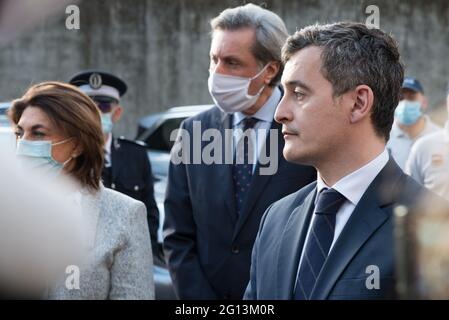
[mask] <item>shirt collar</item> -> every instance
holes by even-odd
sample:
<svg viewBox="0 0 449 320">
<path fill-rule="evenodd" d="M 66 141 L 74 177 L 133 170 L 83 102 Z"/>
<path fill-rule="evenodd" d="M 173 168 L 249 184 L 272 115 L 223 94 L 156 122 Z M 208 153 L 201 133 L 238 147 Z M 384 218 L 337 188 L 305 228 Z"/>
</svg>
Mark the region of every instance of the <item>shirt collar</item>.
<svg viewBox="0 0 449 320">
<path fill-rule="evenodd" d="M 109 133 L 105 144 L 104 148 L 107 154 L 110 154 L 111 152 L 112 139 L 112 135 L 113 134 Z"/>
<path fill-rule="evenodd" d="M 375 178 L 388 162 L 389 156 L 387 149 L 384 149 L 382 153 L 365 165 L 341 179 L 331 187 L 327 186 L 318 172 L 317 177 L 317 195 L 325 188 L 333 188 L 341 194 L 354 205 L 357 205 L 364 193 Z"/>
<path fill-rule="evenodd" d="M 277 87 L 275 87 L 271 95 L 266 102 L 252 117 L 256 118 L 260 121 L 269 122 L 270 124 L 273 120 L 276 109 L 282 95 L 280 89 Z M 233 114 L 233 127 L 239 125 L 242 120 L 248 116 L 241 112 L 237 112 Z"/>
</svg>

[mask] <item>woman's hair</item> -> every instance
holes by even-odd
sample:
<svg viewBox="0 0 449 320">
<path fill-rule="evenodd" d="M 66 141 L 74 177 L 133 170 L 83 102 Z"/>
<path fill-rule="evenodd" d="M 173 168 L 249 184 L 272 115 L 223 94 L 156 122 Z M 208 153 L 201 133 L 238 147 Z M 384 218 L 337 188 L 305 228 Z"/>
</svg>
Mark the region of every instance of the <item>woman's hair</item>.
<svg viewBox="0 0 449 320">
<path fill-rule="evenodd" d="M 43 82 L 29 88 L 25 94 L 20 99 L 14 100 L 9 111 L 9 116 L 16 125 L 18 123 L 25 109 L 30 106 L 40 108 L 67 137 L 76 138 L 76 143 L 80 148 L 81 154 L 73 160 L 75 164 L 69 173 L 71 175 L 81 182 L 82 185 L 93 189 L 98 190 L 100 186 L 101 175 L 103 164 L 103 148 L 104 140 L 101 125 L 101 116 L 96 104 L 76 87 L 68 84 L 57 82 Z"/>
</svg>

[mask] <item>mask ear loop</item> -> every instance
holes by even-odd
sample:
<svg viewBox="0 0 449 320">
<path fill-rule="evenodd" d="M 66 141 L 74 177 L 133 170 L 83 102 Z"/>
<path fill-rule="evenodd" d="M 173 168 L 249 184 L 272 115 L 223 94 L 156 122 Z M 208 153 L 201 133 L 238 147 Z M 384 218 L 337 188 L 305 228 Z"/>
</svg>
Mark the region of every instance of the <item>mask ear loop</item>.
<svg viewBox="0 0 449 320">
<path fill-rule="evenodd" d="M 250 79 L 253 80 L 259 77 L 266 69 L 269 65 L 269 63 L 267 63 L 261 70 L 260 72 Z"/>
<path fill-rule="evenodd" d="M 62 141 L 55 143 L 52 144 L 52 146 L 57 146 L 65 143 L 75 138 L 72 137 L 67 139 L 66 139 Z"/>
<path fill-rule="evenodd" d="M 52 144 L 52 147 L 55 146 L 61 145 L 75 138 L 72 137 L 67 139 L 66 139 L 62 141 Z M 64 167 L 74 158 L 72 154 L 67 160 L 62 163 L 63 168 Z"/>
<path fill-rule="evenodd" d="M 73 154 L 68 158 L 70 159 L 66 160 L 63 164 L 62 162 L 63 167 L 64 167 L 72 160 L 78 157 L 79 156 L 81 155 L 78 154 Z"/>
<path fill-rule="evenodd" d="M 70 156 L 69 159 L 62 163 L 63 168 L 64 167 L 72 160 L 73 160 L 74 157 L 72 156 Z"/>
<path fill-rule="evenodd" d="M 257 78 L 265 71 L 269 64 L 268 62 L 261 70 L 259 73 L 254 76 L 255 77 L 250 78 L 250 82 L 249 80 L 247 91 L 248 92 L 249 86 L 251 82 L 251 81 Z M 261 93 L 264 89 L 266 85 L 264 84 L 255 96 L 260 95 Z M 251 97 L 248 93 L 247 93 L 247 96 Z"/>
</svg>

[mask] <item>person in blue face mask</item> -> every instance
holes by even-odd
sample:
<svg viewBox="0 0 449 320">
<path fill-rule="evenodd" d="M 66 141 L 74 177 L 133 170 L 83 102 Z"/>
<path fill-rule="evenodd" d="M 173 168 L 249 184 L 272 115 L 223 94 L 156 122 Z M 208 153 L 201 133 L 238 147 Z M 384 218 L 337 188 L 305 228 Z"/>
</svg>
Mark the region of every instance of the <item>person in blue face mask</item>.
<svg viewBox="0 0 449 320">
<path fill-rule="evenodd" d="M 88 217 L 91 224 L 86 228 L 84 239 L 89 249 L 85 264 L 78 266 L 81 270 L 78 278 L 79 286 L 78 291 L 64 284 L 66 279 L 49 289 L 46 298 L 51 299 L 152 299 L 154 295 L 152 254 L 145 205 L 141 202 L 112 190 L 105 188 L 101 182 L 101 173 L 103 165 L 103 138 L 100 113 L 95 103 L 75 86 L 58 82 L 45 82 L 31 87 L 21 98 L 13 101 L 9 114 L 14 126 L 17 139 L 17 158 L 26 177 L 27 170 L 54 177 L 71 177 L 74 183 L 65 201 L 81 209 L 80 213 Z"/>
<path fill-rule="evenodd" d="M 449 119 L 447 119 L 443 129 L 425 136 L 417 141 L 412 148 L 406 164 L 405 172 L 426 188 L 449 200 Z M 446 94 L 446 108 L 449 115 L 449 82 Z"/>
<path fill-rule="evenodd" d="M 401 94 L 401 99 L 394 113 L 395 118 L 390 135 L 390 138 L 387 144 L 387 148 L 401 169 L 405 169 L 405 165 L 411 149 L 416 140 L 421 137 L 439 130 L 441 128 L 433 123 L 430 118 L 425 113 L 428 106 L 428 102 L 422 85 L 419 80 L 413 77 L 405 77 L 402 87 Z"/>
<path fill-rule="evenodd" d="M 119 77 L 110 73 L 99 70 L 86 70 L 75 75 L 68 81 L 77 87 L 95 102 L 101 112 L 101 121 L 105 144 L 104 148 L 105 164 L 102 171 L 102 180 L 105 187 L 113 189 L 145 203 L 147 210 L 147 218 L 150 231 L 154 258 L 158 265 L 163 265 L 164 261 L 161 244 L 158 240 L 159 218 L 159 213 L 154 194 L 154 184 L 150 160 L 147 155 L 146 143 L 126 139 L 122 137 L 114 137 L 112 131 L 123 115 L 122 98 L 126 93 L 128 88 L 127 84 Z"/>
</svg>

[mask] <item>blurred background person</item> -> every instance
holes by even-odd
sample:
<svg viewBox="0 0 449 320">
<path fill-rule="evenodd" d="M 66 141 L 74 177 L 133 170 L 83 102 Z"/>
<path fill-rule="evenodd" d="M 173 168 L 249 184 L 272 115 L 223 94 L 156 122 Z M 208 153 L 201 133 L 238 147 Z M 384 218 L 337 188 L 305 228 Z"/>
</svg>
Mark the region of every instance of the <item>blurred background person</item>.
<svg viewBox="0 0 449 320">
<path fill-rule="evenodd" d="M 73 86 L 55 82 L 46 82 L 31 87 L 20 99 L 13 101 L 9 114 L 15 126 L 17 141 L 17 159 L 23 169 L 40 172 L 56 177 L 62 174 L 72 177 L 77 183 L 67 197 L 71 203 L 80 207 L 83 212 L 88 212 L 91 229 L 86 231 L 87 246 L 90 248 L 88 260 L 79 269 L 79 288 L 73 289 L 62 284 L 50 289 L 47 297 L 51 299 L 153 299 L 154 289 L 152 271 L 152 256 L 145 208 L 144 204 L 118 192 L 104 188 L 100 181 L 103 162 L 103 138 L 99 111 L 91 99 Z"/>
<path fill-rule="evenodd" d="M 148 157 L 145 142 L 128 140 L 122 137 L 114 138 L 112 132 L 114 125 L 120 121 L 123 113 L 123 109 L 120 103 L 122 96 L 127 92 L 128 86 L 123 80 L 112 74 L 98 70 L 87 70 L 72 76 L 69 82 L 73 85 L 77 86 L 95 102 L 101 111 L 102 127 L 105 142 L 104 149 L 104 164 L 102 172 L 102 180 L 105 187 L 110 188 L 143 202 L 146 206 L 147 212 L 147 219 L 151 237 L 151 242 L 154 261 L 157 265 L 165 264 L 162 251 L 162 245 L 158 242 L 159 214 L 154 195 L 153 175 L 150 162 Z"/>
<path fill-rule="evenodd" d="M 445 124 L 444 128 L 438 131 L 425 136 L 416 141 L 411 150 L 406 166 L 405 172 L 413 177 L 417 182 L 449 200 L 449 119 Z M 449 83 L 448 83 L 446 103 L 449 114 Z"/>
<path fill-rule="evenodd" d="M 63 197 L 68 181 L 59 181 L 58 185 L 53 185 L 45 176 L 39 175 L 34 172 L 24 172 L 19 170 L 13 157 L 15 150 L 15 139 L 8 122 L 0 110 L 0 263 L 0 298 L 42 298 L 42 292 L 49 283 L 53 283 L 65 269 L 69 263 L 76 264 L 81 261 L 85 253 L 80 247 L 83 237 L 83 232 L 88 226 L 77 208 L 68 204 Z M 79 1 L 63 0 L 45 0 L 37 2 L 33 0 L 0 0 L 0 45 L 5 45 L 26 30 L 31 28 L 44 20 L 48 21 L 50 15 L 61 12 L 68 3 L 74 4 Z"/>
<path fill-rule="evenodd" d="M 401 91 L 401 99 L 395 111 L 395 118 L 392 129 L 390 133 L 390 138 L 387 144 L 387 148 L 401 169 L 405 170 L 405 165 L 411 149 L 416 140 L 428 134 L 438 131 L 440 127 L 433 123 L 428 115 L 425 114 L 428 107 L 428 100 L 424 93 L 424 89 L 419 80 L 413 77 L 405 77 Z"/>
</svg>

